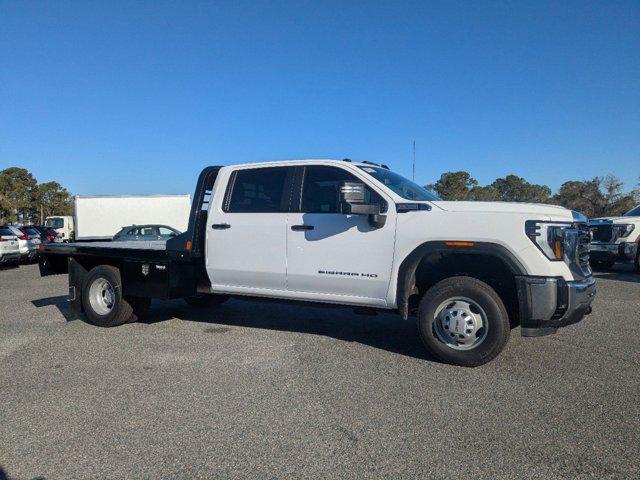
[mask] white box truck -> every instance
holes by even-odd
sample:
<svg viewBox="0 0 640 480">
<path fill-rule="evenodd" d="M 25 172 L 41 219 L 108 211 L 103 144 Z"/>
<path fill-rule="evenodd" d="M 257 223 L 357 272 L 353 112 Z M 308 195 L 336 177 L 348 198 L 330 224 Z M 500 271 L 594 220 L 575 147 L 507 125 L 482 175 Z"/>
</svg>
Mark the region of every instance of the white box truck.
<svg viewBox="0 0 640 480">
<path fill-rule="evenodd" d="M 112 196 L 74 196 L 75 220 L 75 241 L 111 240 L 122 227 L 132 225 L 155 224 L 167 225 L 183 232 L 187 229 L 191 205 L 191 197 L 188 193 L 184 195 L 134 195 Z"/>
</svg>

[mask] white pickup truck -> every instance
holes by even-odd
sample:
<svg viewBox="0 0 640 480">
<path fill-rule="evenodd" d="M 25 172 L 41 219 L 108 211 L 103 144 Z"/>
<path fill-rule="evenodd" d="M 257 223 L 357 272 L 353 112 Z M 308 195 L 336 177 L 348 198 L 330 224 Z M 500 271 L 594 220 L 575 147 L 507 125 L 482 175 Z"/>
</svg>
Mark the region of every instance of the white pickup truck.
<svg viewBox="0 0 640 480">
<path fill-rule="evenodd" d="M 440 360 L 466 366 L 478 366 L 495 358 L 506 345 L 512 327 L 520 325 L 523 336 L 541 336 L 581 320 L 590 311 L 596 285 L 589 266 L 588 252 L 590 237 L 585 216 L 557 206 L 515 203 L 447 202 L 383 166 L 339 160 L 304 160 L 205 168 L 198 179 L 187 231 L 167 241 L 51 244 L 41 246 L 40 268 L 42 275 L 68 272 L 71 308 L 97 326 L 115 326 L 146 316 L 151 298 L 183 298 L 191 305 L 216 305 L 232 296 L 269 298 L 352 306 L 356 312 L 396 311 L 402 318 L 417 317 L 418 330 L 426 348 Z"/>
<path fill-rule="evenodd" d="M 636 271 L 640 273 L 640 205 L 621 216 L 605 218 L 592 219 L 589 223 L 592 233 L 592 240 L 590 248 L 591 262 L 594 268 L 601 270 L 610 269 L 616 262 L 633 263 Z"/>
</svg>

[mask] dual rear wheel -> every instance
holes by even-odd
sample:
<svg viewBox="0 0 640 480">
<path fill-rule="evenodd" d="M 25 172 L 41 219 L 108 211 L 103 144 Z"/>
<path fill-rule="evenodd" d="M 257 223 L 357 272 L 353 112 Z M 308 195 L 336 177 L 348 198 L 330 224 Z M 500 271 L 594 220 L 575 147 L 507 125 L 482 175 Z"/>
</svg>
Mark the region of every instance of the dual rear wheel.
<svg viewBox="0 0 640 480">
<path fill-rule="evenodd" d="M 82 303 L 86 317 L 91 324 L 102 327 L 112 327 L 121 325 L 125 323 L 145 320 L 149 310 L 151 299 L 145 297 L 123 296 L 120 272 L 118 268 L 108 265 L 103 265 L 93 268 L 85 277 L 82 290 Z M 194 306 L 210 306 L 219 304 L 226 301 L 228 297 L 220 295 L 200 295 L 184 299 L 188 304 Z"/>
<path fill-rule="evenodd" d="M 439 359 L 446 362 L 470 367 L 484 364 L 492 360 L 502 351 L 508 340 L 510 332 L 509 318 L 505 306 L 496 292 L 487 284 L 474 278 L 461 276 L 445 279 L 430 288 L 421 299 L 418 314 L 418 325 L 421 338 L 427 350 Z M 138 320 L 144 320 L 149 309 L 150 298 L 123 296 L 119 268 L 103 264 L 92 269 L 85 278 L 82 293 L 82 303 L 89 322 L 100 327 L 111 327 Z M 229 298 L 223 295 L 198 295 L 184 299 L 189 305 L 199 307 L 219 305 Z"/>
</svg>

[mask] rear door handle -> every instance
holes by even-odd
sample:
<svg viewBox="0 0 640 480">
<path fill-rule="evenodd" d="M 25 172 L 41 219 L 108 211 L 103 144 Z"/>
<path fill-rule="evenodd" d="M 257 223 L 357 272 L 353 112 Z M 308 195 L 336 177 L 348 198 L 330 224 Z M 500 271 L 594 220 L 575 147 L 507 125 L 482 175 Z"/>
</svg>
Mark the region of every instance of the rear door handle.
<svg viewBox="0 0 640 480">
<path fill-rule="evenodd" d="M 295 225 L 291 226 L 291 230 L 296 231 L 305 231 L 314 230 L 314 226 L 312 225 L 306 225 L 302 224 L 304 225 Z"/>
<path fill-rule="evenodd" d="M 219 224 L 214 224 L 212 225 L 212 229 L 220 230 L 227 229 L 231 228 L 231 225 L 226 223 L 221 223 Z"/>
</svg>

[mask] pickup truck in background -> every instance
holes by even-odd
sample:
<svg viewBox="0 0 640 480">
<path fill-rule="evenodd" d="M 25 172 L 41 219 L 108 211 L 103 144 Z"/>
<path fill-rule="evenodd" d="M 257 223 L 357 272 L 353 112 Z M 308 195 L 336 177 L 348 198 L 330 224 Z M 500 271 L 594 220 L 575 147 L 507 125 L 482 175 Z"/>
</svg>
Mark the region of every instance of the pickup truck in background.
<svg viewBox="0 0 640 480">
<path fill-rule="evenodd" d="M 590 219 L 589 225 L 592 233 L 592 239 L 590 247 L 590 260 L 594 269 L 607 270 L 613 267 L 616 262 L 633 263 L 636 271 L 640 273 L 640 205 L 621 216 L 605 218 Z"/>
<path fill-rule="evenodd" d="M 395 311 L 404 319 L 416 316 L 419 334 L 427 350 L 440 360 L 464 366 L 479 366 L 495 358 L 507 343 L 511 328 L 519 324 L 523 336 L 543 336 L 582 319 L 590 311 L 596 285 L 589 266 L 589 230 L 585 216 L 561 207 L 519 203 L 442 201 L 436 195 L 380 165 L 337 160 L 303 160 L 204 168 L 198 180 L 186 232 L 166 241 L 51 244 L 41 246 L 40 269 L 42 275 L 68 272 L 70 308 L 96 326 L 111 327 L 145 317 L 151 298 L 166 299 L 184 298 L 191 306 L 216 306 L 232 296 L 267 298 L 350 306 L 357 312 Z"/>
</svg>

